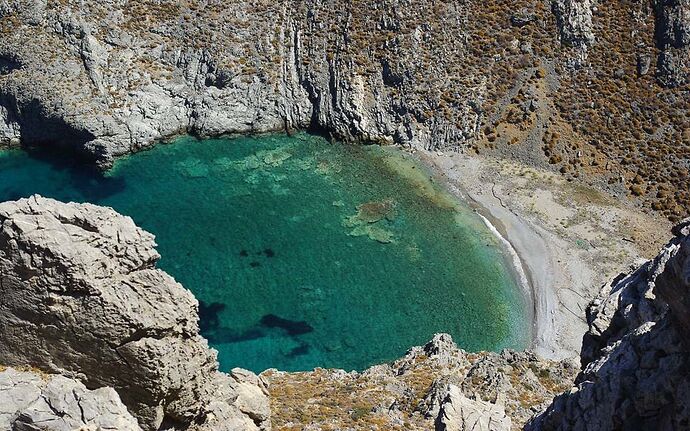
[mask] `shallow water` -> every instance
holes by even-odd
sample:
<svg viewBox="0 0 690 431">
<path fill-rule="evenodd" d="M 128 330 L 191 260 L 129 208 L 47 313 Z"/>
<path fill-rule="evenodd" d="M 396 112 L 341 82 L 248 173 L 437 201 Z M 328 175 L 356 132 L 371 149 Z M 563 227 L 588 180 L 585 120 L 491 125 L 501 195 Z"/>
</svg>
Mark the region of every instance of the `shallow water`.
<svg viewBox="0 0 690 431">
<path fill-rule="evenodd" d="M 470 209 L 463 206 L 433 183 L 427 170 L 394 149 L 332 145 L 317 137 L 302 135 L 204 140 L 185 138 L 121 160 L 105 177 L 64 163 L 18 151 L 0 152 L 0 200 L 14 199 L 36 193 L 60 199 L 108 205 L 133 218 L 138 225 L 156 234 L 162 259 L 159 264 L 199 298 L 202 332 L 218 351 L 223 370 L 238 366 L 258 371 L 273 367 L 285 370 L 305 370 L 318 366 L 357 369 L 399 357 L 411 346 L 427 342 L 435 332 L 450 332 L 461 347 L 470 350 L 497 350 L 504 347 L 525 348 L 530 337 L 526 303 L 499 243 Z"/>
</svg>

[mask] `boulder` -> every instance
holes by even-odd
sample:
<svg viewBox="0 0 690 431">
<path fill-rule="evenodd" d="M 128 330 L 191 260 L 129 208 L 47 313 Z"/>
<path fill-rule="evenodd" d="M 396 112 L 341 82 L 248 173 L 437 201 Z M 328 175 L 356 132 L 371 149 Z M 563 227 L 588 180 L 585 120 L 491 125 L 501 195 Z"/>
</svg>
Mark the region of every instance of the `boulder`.
<svg viewBox="0 0 690 431">
<path fill-rule="evenodd" d="M 225 416 L 229 410 L 256 428 L 268 428 L 267 397 L 259 390 L 252 393 L 251 402 L 243 401 L 236 388 L 247 394 L 247 378 L 240 382 L 218 371 L 216 354 L 199 334 L 198 301 L 168 274 L 154 267 L 158 258 L 153 235 L 138 228 L 129 217 L 121 216 L 111 209 L 87 204 L 63 203 L 37 196 L 26 199 L 0 204 L 0 282 L 3 298 L 0 308 L 0 363 L 12 366 L 31 365 L 49 373 L 55 373 L 79 380 L 90 388 L 113 387 L 144 429 L 158 429 L 161 425 L 185 427 L 213 417 L 213 409 L 224 409 Z M 237 400 L 242 402 L 241 409 L 232 404 Z"/>
<path fill-rule="evenodd" d="M 474 400 L 466 397 L 458 386 L 450 385 L 436 421 L 436 431 L 510 431 L 511 427 L 511 419 L 506 415 L 504 407 L 500 405 L 480 400 Z"/>
<path fill-rule="evenodd" d="M 81 382 L 58 375 L 46 375 L 35 372 L 18 370 L 9 368 L 0 372 L 0 430 L 71 431 L 77 429 L 99 430 L 108 429 L 123 431 L 141 431 L 137 421 L 127 410 L 114 388 L 101 388 L 89 391 Z"/>
</svg>

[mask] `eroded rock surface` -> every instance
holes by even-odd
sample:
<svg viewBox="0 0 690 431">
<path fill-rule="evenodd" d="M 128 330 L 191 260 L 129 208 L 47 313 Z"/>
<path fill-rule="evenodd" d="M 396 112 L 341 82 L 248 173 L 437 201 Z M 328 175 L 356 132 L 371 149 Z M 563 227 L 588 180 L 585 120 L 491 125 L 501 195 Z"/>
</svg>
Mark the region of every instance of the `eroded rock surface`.
<svg viewBox="0 0 690 431">
<path fill-rule="evenodd" d="M 141 431 L 137 421 L 122 403 L 117 393 L 111 388 L 101 388 L 89 391 L 81 382 L 58 375 L 43 375 L 39 373 L 8 368 L 0 371 L 0 430 L 71 431 L 76 429 L 97 430 Z"/>
<path fill-rule="evenodd" d="M 626 429 L 684 430 L 690 427 L 690 328 L 690 243 L 688 222 L 673 229 L 676 236 L 661 252 L 658 257 L 628 275 L 622 275 L 610 286 L 606 286 L 588 309 L 589 330 L 584 338 L 581 358 L 583 368 L 571 390 L 558 397 L 550 407 L 527 426 L 525 430 L 603 430 Z"/>
<path fill-rule="evenodd" d="M 459 387 L 454 385 L 449 385 L 447 394 L 440 409 L 439 415 L 436 421 L 436 430 L 441 431 L 510 431 L 511 427 L 511 419 L 507 417 L 504 409 L 502 405 L 468 398 L 464 395 Z"/>
<path fill-rule="evenodd" d="M 331 0 L 269 2 L 264 0 L 181 2 L 103 0 L 96 2 L 75 1 L 14 0 L 0 2 L 0 144 L 65 147 L 107 168 L 118 155 L 136 151 L 184 132 L 200 136 L 307 129 L 351 142 L 390 143 L 413 148 L 485 152 L 556 170 L 571 179 L 586 179 L 621 197 L 626 195 L 676 221 L 689 214 L 690 194 L 685 186 L 674 192 L 679 180 L 687 187 L 687 145 L 668 145 L 672 142 L 690 143 L 690 106 L 686 102 L 690 61 L 688 0 L 650 0 L 627 3 L 590 0 L 512 1 L 376 0 L 350 2 Z"/>
<path fill-rule="evenodd" d="M 546 407 L 557 393 L 570 386 L 576 372 L 576 366 L 568 361 L 545 361 L 528 352 L 469 353 L 459 349 L 448 334 L 440 334 L 424 346 L 412 348 L 404 357 L 390 364 L 377 365 L 361 373 L 318 369 L 312 372 L 288 373 L 272 370 L 261 373 L 269 383 L 274 426 L 279 429 L 321 430 L 326 429 L 445 430 L 500 431 L 519 428 L 537 411 Z"/>
<path fill-rule="evenodd" d="M 37 196 L 0 204 L 0 284 L 3 300 L 0 305 L 0 363 L 11 366 L 29 365 L 48 372 L 79 380 L 90 388 L 113 387 L 144 428 L 210 426 L 214 429 L 249 430 L 269 427 L 268 402 L 260 381 L 249 372 L 237 371 L 230 376 L 218 372 L 216 354 L 199 334 L 197 302 L 193 295 L 164 272 L 155 268 L 158 257 L 153 236 L 136 227 L 131 219 L 120 215 L 110 209 L 87 204 L 63 203 Z"/>
</svg>

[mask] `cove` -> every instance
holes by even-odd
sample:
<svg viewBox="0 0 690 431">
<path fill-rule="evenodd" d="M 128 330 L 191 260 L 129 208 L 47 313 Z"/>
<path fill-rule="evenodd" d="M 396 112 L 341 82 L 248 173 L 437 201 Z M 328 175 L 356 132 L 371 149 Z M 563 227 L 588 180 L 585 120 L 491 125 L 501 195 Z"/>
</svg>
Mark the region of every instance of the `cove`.
<svg viewBox="0 0 690 431">
<path fill-rule="evenodd" d="M 427 342 L 435 332 L 449 332 L 460 346 L 469 351 L 523 348 L 529 345 L 531 322 L 528 304 L 512 270 L 510 257 L 476 214 L 437 185 L 423 166 L 394 148 L 334 145 L 319 137 L 303 134 L 202 140 L 186 137 L 119 160 L 106 175 L 91 171 L 53 155 L 10 150 L 0 152 L 0 200 L 13 200 L 36 193 L 65 201 L 88 202 L 112 207 L 157 236 L 160 265 L 200 299 L 201 332 L 218 352 L 222 370 L 240 366 L 258 372 L 271 368 L 292 371 L 326 367 L 362 370 L 368 366 L 400 357 L 409 347 Z"/>
</svg>

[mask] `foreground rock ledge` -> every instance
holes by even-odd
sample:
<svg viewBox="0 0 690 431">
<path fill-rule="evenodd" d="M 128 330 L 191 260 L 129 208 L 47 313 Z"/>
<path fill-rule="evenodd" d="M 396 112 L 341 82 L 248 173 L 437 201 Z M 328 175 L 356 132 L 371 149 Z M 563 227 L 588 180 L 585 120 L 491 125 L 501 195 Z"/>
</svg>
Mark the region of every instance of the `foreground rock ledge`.
<svg viewBox="0 0 690 431">
<path fill-rule="evenodd" d="M 270 429 L 268 400 L 260 380 L 248 372 L 238 371 L 231 376 L 218 372 L 216 354 L 199 334 L 198 319 L 198 304 L 192 294 L 164 272 L 154 267 L 158 259 L 153 236 L 136 227 L 132 220 L 109 209 L 87 204 L 62 203 L 37 196 L 0 204 L 0 287 L 2 294 L 0 309 L 0 363 L 7 366 L 33 366 L 47 373 L 58 374 L 81 381 L 87 388 L 113 387 L 144 429 L 172 428 L 246 430 Z"/>
<path fill-rule="evenodd" d="M 102 388 L 90 391 L 80 382 L 57 375 L 45 375 L 32 371 L 22 371 L 10 368 L 4 370 L 0 369 L 0 429 L 21 430 L 50 430 L 69 431 L 77 429 L 85 429 L 129 431 L 141 431 L 136 419 L 129 413 L 116 392 L 111 388 Z"/>
</svg>

